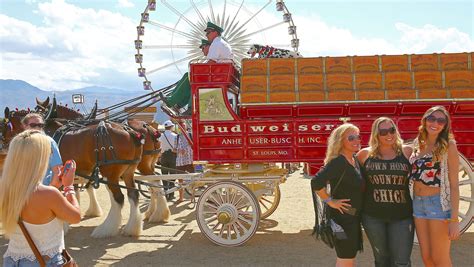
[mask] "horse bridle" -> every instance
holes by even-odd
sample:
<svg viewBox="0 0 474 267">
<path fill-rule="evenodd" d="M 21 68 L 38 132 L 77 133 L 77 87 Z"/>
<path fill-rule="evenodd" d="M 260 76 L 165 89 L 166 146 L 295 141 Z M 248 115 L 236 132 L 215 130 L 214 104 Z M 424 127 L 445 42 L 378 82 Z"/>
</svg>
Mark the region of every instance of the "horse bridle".
<svg viewBox="0 0 474 267">
<path fill-rule="evenodd" d="M 153 155 L 158 154 L 162 151 L 161 150 L 158 138 L 160 136 L 159 132 L 154 130 L 148 123 L 144 123 L 143 127 L 146 129 L 148 134 L 150 135 L 153 142 L 153 147 L 155 147 L 151 150 L 143 150 L 143 155 Z"/>
</svg>

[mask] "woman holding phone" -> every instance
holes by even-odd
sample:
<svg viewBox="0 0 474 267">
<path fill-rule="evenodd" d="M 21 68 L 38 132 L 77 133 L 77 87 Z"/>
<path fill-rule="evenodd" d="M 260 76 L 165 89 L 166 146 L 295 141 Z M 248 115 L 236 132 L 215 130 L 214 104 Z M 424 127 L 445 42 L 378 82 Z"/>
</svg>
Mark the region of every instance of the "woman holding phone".
<svg viewBox="0 0 474 267">
<path fill-rule="evenodd" d="M 75 164 L 72 160 L 69 168 L 65 168 L 61 181 L 63 188 L 63 192 L 52 186 L 43 185 L 42 180 L 46 172 L 51 151 L 50 140 L 39 130 L 28 130 L 19 134 L 11 141 L 0 181 L 0 220 L 6 236 L 9 242 L 4 258 L 3 266 L 40 266 L 35 256 L 19 226 L 19 221 L 22 221 L 40 253 L 45 260 L 47 266 L 61 266 L 65 261 L 61 253 L 65 246 L 64 241 L 63 221 L 70 223 L 78 223 L 81 218 L 78 202 L 75 196 L 73 184 L 75 172 Z"/>
</svg>

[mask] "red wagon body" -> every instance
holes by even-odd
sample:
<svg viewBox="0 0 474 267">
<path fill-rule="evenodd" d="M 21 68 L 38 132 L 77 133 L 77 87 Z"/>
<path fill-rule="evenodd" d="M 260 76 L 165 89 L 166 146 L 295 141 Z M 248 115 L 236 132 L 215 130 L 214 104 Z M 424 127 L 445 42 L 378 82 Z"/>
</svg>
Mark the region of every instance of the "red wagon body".
<svg viewBox="0 0 474 267">
<path fill-rule="evenodd" d="M 308 174 L 313 174 L 321 165 L 325 156 L 326 141 L 331 131 L 343 122 L 350 122 L 361 128 L 362 144 L 367 144 L 372 122 L 380 116 L 387 116 L 393 119 L 399 128 L 403 139 L 409 141 L 416 137 L 422 115 L 429 108 L 435 105 L 444 105 L 452 116 L 452 128 L 460 150 L 470 161 L 474 161 L 474 99 L 417 99 L 370 101 L 333 101 L 258 103 L 239 103 L 239 74 L 233 64 L 192 64 L 190 73 L 193 97 L 193 118 L 194 160 L 215 163 L 305 162 L 309 164 Z"/>
</svg>

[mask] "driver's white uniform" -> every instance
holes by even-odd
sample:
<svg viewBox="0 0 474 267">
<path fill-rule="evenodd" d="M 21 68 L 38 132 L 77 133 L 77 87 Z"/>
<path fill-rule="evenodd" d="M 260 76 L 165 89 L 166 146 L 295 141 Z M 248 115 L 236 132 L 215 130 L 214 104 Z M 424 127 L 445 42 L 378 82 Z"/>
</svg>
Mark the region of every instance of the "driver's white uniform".
<svg viewBox="0 0 474 267">
<path fill-rule="evenodd" d="M 209 52 L 207 56 L 207 59 L 216 61 L 217 63 L 221 63 L 232 62 L 233 56 L 232 49 L 229 44 L 225 41 L 219 36 L 212 41 L 212 42 L 209 48 Z"/>
</svg>

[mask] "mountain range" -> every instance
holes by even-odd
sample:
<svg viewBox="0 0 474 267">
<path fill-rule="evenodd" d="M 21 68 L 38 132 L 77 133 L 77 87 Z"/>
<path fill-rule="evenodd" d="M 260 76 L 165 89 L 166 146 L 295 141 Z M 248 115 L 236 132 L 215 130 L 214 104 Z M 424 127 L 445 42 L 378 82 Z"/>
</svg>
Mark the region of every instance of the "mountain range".
<svg viewBox="0 0 474 267">
<path fill-rule="evenodd" d="M 36 105 L 35 97 L 41 101 L 45 100 L 48 96 L 52 99 L 54 94 L 58 102 L 71 108 L 78 110 L 82 113 L 88 113 L 97 99 L 99 109 L 103 108 L 149 93 L 146 91 L 134 91 L 121 89 L 93 86 L 70 90 L 52 92 L 43 90 L 28 83 L 22 80 L 0 79 L 0 117 L 4 117 L 4 108 L 8 106 L 10 110 L 21 109 L 33 109 Z M 161 123 L 168 119 L 168 116 L 162 112 L 158 102 L 157 105 L 158 111 L 155 115 L 155 120 Z M 72 102 L 72 94 L 82 94 L 84 97 L 84 105 L 74 105 Z"/>
</svg>

